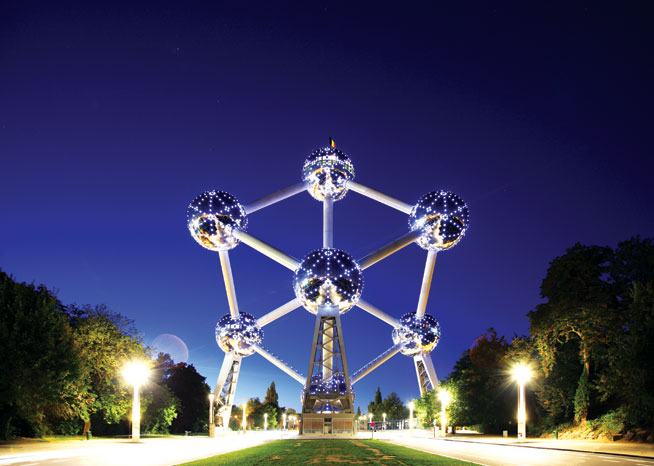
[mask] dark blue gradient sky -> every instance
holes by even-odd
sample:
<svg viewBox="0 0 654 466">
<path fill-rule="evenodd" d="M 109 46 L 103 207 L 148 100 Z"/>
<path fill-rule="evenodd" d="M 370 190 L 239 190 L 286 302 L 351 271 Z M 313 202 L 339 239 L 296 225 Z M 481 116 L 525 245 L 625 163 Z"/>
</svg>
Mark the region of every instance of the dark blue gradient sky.
<svg viewBox="0 0 654 466">
<path fill-rule="evenodd" d="M 576 242 L 613 246 L 633 235 L 654 235 L 652 172 L 653 47 L 652 15 L 645 2 L 497 3 L 460 2 L 446 6 L 415 2 L 375 3 L 374 7 L 331 2 L 269 3 L 234 2 L 114 3 L 68 6 L 55 2 L 3 2 L 0 14 L 0 267 L 20 280 L 54 287 L 64 303 L 102 303 L 134 320 L 148 345 L 160 334 L 175 334 L 187 344 L 191 361 L 213 386 L 223 357 L 214 340 L 214 325 L 228 309 L 217 255 L 195 244 L 185 226 L 186 205 L 202 191 L 215 188 L 233 193 L 243 204 L 299 181 L 303 159 L 331 137 L 353 160 L 358 181 L 412 204 L 425 192 L 443 188 L 456 192 L 470 205 L 471 225 L 467 235 L 455 249 L 439 254 L 428 309 L 441 323 L 444 338 L 432 355 L 439 377 L 446 376 L 463 350 L 491 325 L 507 337 L 528 332 L 527 314 L 539 301 L 539 287 L 549 262 Z M 351 193 L 335 204 L 335 245 L 358 258 L 408 231 L 406 215 Z M 249 216 L 249 232 L 298 258 L 321 245 L 321 205 L 306 193 Z M 365 271 L 363 298 L 397 317 L 416 308 L 426 252 L 412 245 Z M 240 309 L 258 317 L 292 298 L 291 272 L 241 244 L 230 254 Z M 265 328 L 264 346 L 306 375 L 314 318 L 301 308 Z M 351 372 L 391 346 L 391 327 L 356 309 L 342 317 Z M 245 360 L 236 400 L 263 395 L 271 380 L 277 382 L 281 404 L 299 409 L 300 385 L 255 354 Z M 356 385 L 357 403 L 364 411 L 377 386 L 397 392 L 404 401 L 419 394 L 412 361 L 400 354 Z"/>
</svg>

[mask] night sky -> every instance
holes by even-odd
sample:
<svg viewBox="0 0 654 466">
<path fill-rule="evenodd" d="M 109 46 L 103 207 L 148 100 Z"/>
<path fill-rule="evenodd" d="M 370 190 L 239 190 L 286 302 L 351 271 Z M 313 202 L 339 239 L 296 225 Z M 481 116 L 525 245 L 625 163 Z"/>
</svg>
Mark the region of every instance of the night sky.
<svg viewBox="0 0 654 466">
<path fill-rule="evenodd" d="M 148 346 L 161 334 L 175 335 L 188 346 L 188 358 L 213 388 L 223 357 L 213 335 L 217 319 L 229 312 L 218 256 L 195 243 L 186 227 L 186 207 L 203 190 L 218 189 L 230 192 L 244 204 L 299 181 L 304 158 L 331 138 L 353 160 L 357 181 L 412 204 L 424 193 L 439 189 L 453 190 L 469 204 L 471 220 L 466 236 L 454 249 L 439 253 L 427 311 L 439 320 L 444 335 L 432 356 L 439 377 L 446 377 L 459 355 L 491 326 L 507 338 L 528 333 L 527 313 L 540 302 L 539 287 L 550 261 L 576 242 L 612 246 L 634 235 L 654 236 L 652 136 L 653 112 L 652 14 L 645 2 L 608 2 L 603 6 L 590 2 L 517 2 L 502 4 L 451 2 L 446 6 L 415 2 L 376 3 L 372 6 L 325 2 L 278 3 L 190 2 L 61 6 L 60 2 L 3 2 L 0 12 L 0 267 L 16 279 L 54 287 L 63 303 L 104 304 L 134 320 Z M 248 216 L 248 232 L 297 258 L 321 246 L 322 204 L 304 193 Z M 352 192 L 335 204 L 334 243 L 359 258 L 409 231 L 406 215 Z M 426 252 L 412 244 L 364 272 L 364 299 L 396 317 L 416 309 Z M 230 252 L 240 309 L 258 317 L 293 298 L 290 271 L 242 244 Z M 315 317 L 301 308 L 264 328 L 265 347 L 306 375 Z M 357 308 L 341 318 L 351 374 L 391 345 L 391 327 Z M 299 409 L 300 385 L 256 354 L 245 359 L 236 395 L 238 404 L 255 395 L 263 399 L 270 381 L 276 381 L 282 405 Z M 384 396 L 393 390 L 405 401 L 419 395 L 412 359 L 399 354 L 353 387 L 363 412 L 379 385 Z M 169 349 L 178 360 L 185 356 L 160 337 L 160 349 Z"/>
</svg>

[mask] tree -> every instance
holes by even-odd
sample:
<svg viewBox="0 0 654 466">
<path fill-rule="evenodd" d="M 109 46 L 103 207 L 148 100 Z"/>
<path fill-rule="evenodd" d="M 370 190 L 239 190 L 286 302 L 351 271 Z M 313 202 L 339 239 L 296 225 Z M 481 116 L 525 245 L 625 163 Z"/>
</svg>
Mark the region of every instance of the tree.
<svg viewBox="0 0 654 466">
<path fill-rule="evenodd" d="M 0 366 L 0 437 L 7 440 L 11 434 L 12 419 L 22 418 L 42 430 L 47 409 L 64 418 L 72 416 L 70 402 L 78 396 L 75 389 L 80 372 L 79 362 L 76 356 L 75 343 L 65 310 L 52 293 L 42 285 L 38 287 L 17 282 L 0 270 Z"/>
<path fill-rule="evenodd" d="M 172 393 L 179 401 L 179 406 L 178 415 L 173 421 L 171 425 L 171 432 L 178 433 L 183 433 L 186 431 L 202 431 L 207 429 L 208 421 L 208 396 L 210 392 L 210 387 L 205 383 L 206 378 L 198 373 L 193 364 L 179 363 L 167 369 L 167 373 L 162 382 Z"/>
<path fill-rule="evenodd" d="M 536 310 L 528 313 L 531 323 L 531 336 L 541 358 L 543 370 L 547 376 L 554 367 L 557 351 L 561 345 L 573 339 L 578 342 L 581 361 L 583 367 L 578 380 L 575 398 L 575 419 L 579 422 L 586 422 L 590 405 L 590 395 L 588 391 L 588 381 L 593 379 L 592 362 L 603 348 L 615 341 L 617 331 L 621 328 L 619 313 L 615 312 L 617 302 L 609 278 L 613 254 L 610 248 L 595 246 L 584 246 L 578 243 L 561 256 L 553 260 L 541 285 L 541 295 L 547 302 L 536 306 Z"/>
<path fill-rule="evenodd" d="M 281 423 L 282 414 L 282 410 L 279 405 L 278 399 L 279 399 L 276 389 L 275 383 L 276 382 L 272 381 L 266 393 L 263 404 L 264 406 L 264 412 L 268 413 L 268 426 L 275 426 L 279 420 Z"/>
<path fill-rule="evenodd" d="M 132 359 L 145 359 L 149 357 L 136 330 L 133 321 L 119 314 L 111 312 L 102 304 L 93 308 L 86 306 L 79 308 L 70 305 L 69 310 L 77 353 L 82 369 L 82 375 L 76 383 L 77 399 L 74 405 L 75 412 L 84 422 L 83 435 L 91 429 L 91 415 L 100 415 L 102 420 L 109 424 L 116 423 L 127 416 L 131 406 L 131 391 L 122 379 L 121 372 L 126 362 Z"/>
</svg>

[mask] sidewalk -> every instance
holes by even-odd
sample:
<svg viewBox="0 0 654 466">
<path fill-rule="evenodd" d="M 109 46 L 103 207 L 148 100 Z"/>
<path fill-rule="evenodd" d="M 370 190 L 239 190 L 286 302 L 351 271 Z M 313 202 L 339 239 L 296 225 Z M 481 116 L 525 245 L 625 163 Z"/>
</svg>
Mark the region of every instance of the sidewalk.
<svg viewBox="0 0 654 466">
<path fill-rule="evenodd" d="M 523 442 L 519 442 L 514 438 L 508 438 L 478 434 L 458 433 L 454 435 L 449 434 L 444 438 L 436 438 L 435 441 L 482 443 L 522 447 L 527 448 L 537 448 L 557 450 L 586 452 L 654 458 L 654 444 L 619 441 L 613 442 L 598 440 L 562 440 L 534 438 L 528 438 Z M 413 437 L 426 438 L 433 438 L 433 431 L 414 430 Z M 389 437 L 385 432 L 381 436 L 377 432 L 374 437 L 382 440 L 386 439 L 401 440 L 402 435 Z"/>
</svg>

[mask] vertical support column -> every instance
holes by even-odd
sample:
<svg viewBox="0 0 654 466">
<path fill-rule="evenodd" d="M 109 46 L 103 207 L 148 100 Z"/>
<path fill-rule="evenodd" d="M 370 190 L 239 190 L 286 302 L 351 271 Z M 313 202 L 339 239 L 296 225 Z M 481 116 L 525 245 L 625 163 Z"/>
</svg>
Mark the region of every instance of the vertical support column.
<svg viewBox="0 0 654 466">
<path fill-rule="evenodd" d="M 333 199 L 330 197 L 326 197 L 323 201 L 323 248 L 333 248 Z"/>
<path fill-rule="evenodd" d="M 333 357 L 334 335 L 334 331 L 333 322 L 325 322 L 325 326 L 322 335 L 322 376 L 323 380 L 330 378 L 333 374 Z"/>
<path fill-rule="evenodd" d="M 438 388 L 438 381 L 432 361 L 429 354 L 422 352 L 418 355 L 414 356 L 414 361 L 421 395 L 424 395 L 427 391 Z"/>
<path fill-rule="evenodd" d="M 238 318 L 239 314 L 238 304 L 236 298 L 230 260 L 228 251 L 219 251 L 221 265 L 230 311 L 231 317 L 234 319 Z"/>
<path fill-rule="evenodd" d="M 241 356 L 234 355 L 231 353 L 226 353 L 215 387 L 214 392 L 218 406 L 218 413 L 222 420 L 223 431 L 227 431 L 229 427 L 229 423 L 239 372 L 240 372 Z"/>
</svg>

